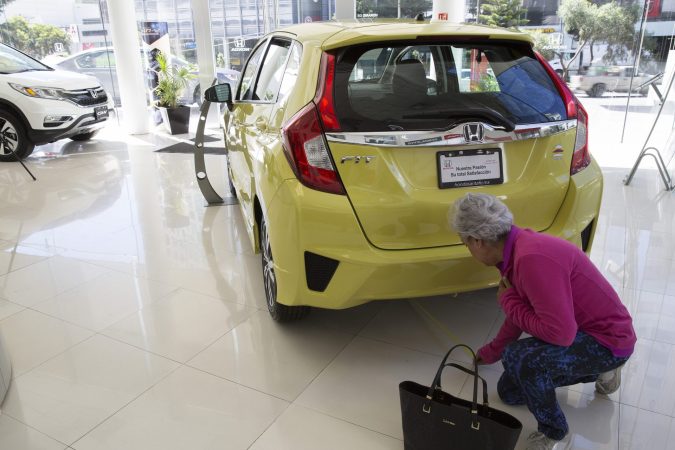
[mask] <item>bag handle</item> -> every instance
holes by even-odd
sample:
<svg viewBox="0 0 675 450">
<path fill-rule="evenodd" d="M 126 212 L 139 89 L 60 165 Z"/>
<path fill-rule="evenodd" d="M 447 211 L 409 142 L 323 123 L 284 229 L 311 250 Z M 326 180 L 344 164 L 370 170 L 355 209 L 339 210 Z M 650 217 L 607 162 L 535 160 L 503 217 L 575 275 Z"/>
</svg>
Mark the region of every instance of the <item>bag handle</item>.
<svg viewBox="0 0 675 450">
<path fill-rule="evenodd" d="M 452 352 L 456 349 L 462 347 L 468 349 L 472 356 L 474 381 L 472 403 L 471 411 L 472 421 L 471 427 L 476 430 L 480 429 L 480 424 L 478 420 L 478 406 L 477 402 L 478 380 L 479 377 L 478 372 L 477 359 L 473 350 L 468 346 L 464 344 L 457 344 L 448 351 L 444 357 L 439 367 L 426 397 L 426 400 L 422 408 L 424 413 L 430 413 L 431 409 L 431 400 L 432 402 L 434 392 L 440 384 L 441 376 L 445 367 L 454 363 L 445 364 L 446 362 Z M 483 393 L 486 394 L 486 388 Z"/>
<path fill-rule="evenodd" d="M 482 376 L 478 375 L 478 377 L 482 383 L 483 404 L 486 408 L 489 407 L 488 395 L 487 390 L 487 382 Z M 458 364 L 454 363 L 446 363 L 444 367 L 453 367 L 460 370 L 464 371 L 470 375 L 475 376 L 475 372 L 474 372 L 467 368 Z M 438 390 L 442 390 L 440 381 L 439 379 L 439 383 L 437 387 Z"/>
</svg>

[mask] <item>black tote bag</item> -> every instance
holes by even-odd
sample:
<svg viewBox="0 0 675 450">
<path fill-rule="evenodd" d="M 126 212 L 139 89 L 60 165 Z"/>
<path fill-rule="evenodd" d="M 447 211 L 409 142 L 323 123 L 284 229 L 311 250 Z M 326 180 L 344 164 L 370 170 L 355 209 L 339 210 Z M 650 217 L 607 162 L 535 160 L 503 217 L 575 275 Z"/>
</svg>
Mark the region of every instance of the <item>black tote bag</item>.
<svg viewBox="0 0 675 450">
<path fill-rule="evenodd" d="M 513 450 L 522 430 L 522 425 L 519 420 L 505 412 L 489 407 L 486 382 L 479 374 L 474 352 L 470 347 L 460 344 L 451 348 L 443 359 L 431 385 L 427 387 L 411 381 L 403 381 L 399 386 L 405 450 Z M 441 384 L 441 376 L 445 367 L 452 367 L 468 373 L 473 376 L 473 397 L 471 401 L 459 398 L 442 391 Z M 458 347 L 467 347 L 473 356 L 474 366 L 473 371 L 454 363 L 446 363 L 449 356 Z M 478 379 L 482 380 L 483 404 L 478 404 Z"/>
</svg>

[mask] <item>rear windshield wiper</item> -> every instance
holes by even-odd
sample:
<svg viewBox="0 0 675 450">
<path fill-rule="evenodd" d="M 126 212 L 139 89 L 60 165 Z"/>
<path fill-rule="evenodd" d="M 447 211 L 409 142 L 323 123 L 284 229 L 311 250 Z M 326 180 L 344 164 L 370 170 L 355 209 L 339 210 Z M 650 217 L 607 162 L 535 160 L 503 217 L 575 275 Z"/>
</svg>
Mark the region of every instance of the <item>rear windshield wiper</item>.
<svg viewBox="0 0 675 450">
<path fill-rule="evenodd" d="M 515 130 L 515 123 L 511 121 L 495 110 L 487 109 L 471 109 L 462 111 L 443 111 L 409 115 L 404 115 L 402 119 L 460 119 L 450 123 L 448 128 L 452 128 L 462 123 L 480 120 L 484 120 L 503 129 L 508 132 Z"/>
</svg>

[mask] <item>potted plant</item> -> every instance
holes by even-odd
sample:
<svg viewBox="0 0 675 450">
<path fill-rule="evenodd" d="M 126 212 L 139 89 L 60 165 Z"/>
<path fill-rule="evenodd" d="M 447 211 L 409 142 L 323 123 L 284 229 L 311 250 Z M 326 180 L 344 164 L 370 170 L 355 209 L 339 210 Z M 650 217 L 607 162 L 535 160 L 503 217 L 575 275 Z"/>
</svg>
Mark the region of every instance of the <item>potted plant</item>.
<svg viewBox="0 0 675 450">
<path fill-rule="evenodd" d="M 158 75 L 157 85 L 154 90 L 157 97 L 157 106 L 159 109 L 163 120 L 170 134 L 178 134 L 187 133 L 189 128 L 190 108 L 187 106 L 179 103 L 183 91 L 186 87 L 189 80 L 195 78 L 195 75 L 191 73 L 188 67 L 176 67 L 170 64 L 165 54 L 158 52 L 155 58 L 157 65 L 156 71 Z"/>
</svg>

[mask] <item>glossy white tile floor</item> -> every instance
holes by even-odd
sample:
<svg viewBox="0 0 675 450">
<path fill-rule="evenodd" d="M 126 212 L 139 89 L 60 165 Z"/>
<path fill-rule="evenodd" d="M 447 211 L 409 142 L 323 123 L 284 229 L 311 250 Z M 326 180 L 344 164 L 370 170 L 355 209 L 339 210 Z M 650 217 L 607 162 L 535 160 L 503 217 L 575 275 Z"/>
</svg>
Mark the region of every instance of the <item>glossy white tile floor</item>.
<svg viewBox="0 0 675 450">
<path fill-rule="evenodd" d="M 281 326 L 272 321 L 265 310 L 259 256 L 252 254 L 237 206 L 206 208 L 193 176 L 191 155 L 154 153 L 155 145 L 168 141 L 161 136 L 128 137 L 114 126 L 89 143 L 63 142 L 43 147 L 27 162 L 40 181 L 33 182 L 18 164 L 0 164 L 0 327 L 13 361 L 14 378 L 0 415 L 0 449 L 27 450 L 317 449 L 403 449 L 397 383 L 409 379 L 428 384 L 443 352 L 458 338 L 476 348 L 494 335 L 503 319 L 492 290 L 422 300 L 373 303 L 347 311 L 315 311 L 302 322 Z M 634 318 L 640 341 L 626 369 L 621 390 L 609 397 L 595 396 L 592 384 L 559 389 L 559 398 L 570 422 L 574 449 L 675 450 L 675 194 L 664 192 L 654 169 L 646 163 L 628 188 L 620 183 L 642 144 L 650 115 L 634 112 L 625 144 L 618 143 L 624 98 L 582 99 L 590 111 L 592 148 L 605 173 L 605 193 L 592 258 L 619 292 Z M 518 416 L 525 424 L 521 442 L 536 425 L 526 409 L 501 405 L 495 391 L 500 365 L 481 369 L 490 384 L 491 403 Z M 450 393 L 470 395 L 464 374 L 447 372 L 442 383 Z M 223 157 L 209 156 L 210 175 L 220 193 L 225 190 Z M 448 328 L 444 332 L 425 316 L 420 305 Z M 645 99 L 633 103 L 645 110 Z"/>
</svg>

